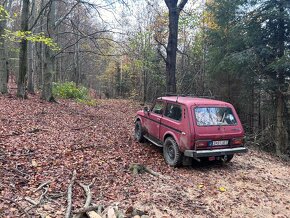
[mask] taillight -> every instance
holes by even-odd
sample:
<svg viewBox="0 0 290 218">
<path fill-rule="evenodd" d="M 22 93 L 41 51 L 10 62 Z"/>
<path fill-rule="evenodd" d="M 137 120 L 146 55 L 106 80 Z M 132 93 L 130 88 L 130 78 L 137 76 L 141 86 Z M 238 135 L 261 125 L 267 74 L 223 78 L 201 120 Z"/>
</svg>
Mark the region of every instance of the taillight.
<svg viewBox="0 0 290 218">
<path fill-rule="evenodd" d="M 244 138 L 235 138 L 231 140 L 231 144 L 234 145 L 240 145 L 244 144 Z"/>
<path fill-rule="evenodd" d="M 207 147 L 208 145 L 208 141 L 196 141 L 195 144 L 196 147 Z"/>
</svg>

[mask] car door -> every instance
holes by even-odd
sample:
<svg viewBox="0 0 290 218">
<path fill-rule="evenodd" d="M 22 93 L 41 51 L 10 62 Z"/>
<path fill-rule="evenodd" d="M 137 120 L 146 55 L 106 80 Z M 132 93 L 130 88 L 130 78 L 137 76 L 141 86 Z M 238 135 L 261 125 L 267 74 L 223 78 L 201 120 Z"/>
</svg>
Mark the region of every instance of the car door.
<svg viewBox="0 0 290 218">
<path fill-rule="evenodd" d="M 160 129 L 161 117 L 162 119 L 165 103 L 162 101 L 156 101 L 152 108 L 150 110 L 146 115 L 146 120 L 144 123 L 145 128 L 150 137 L 151 137 L 156 140 L 160 140 Z"/>
<path fill-rule="evenodd" d="M 160 132 L 161 135 L 170 134 L 177 140 L 177 143 L 179 143 L 181 135 L 181 134 L 184 130 L 183 122 L 182 122 L 184 118 L 183 116 L 182 105 L 175 103 L 168 102 L 165 109 L 164 116 L 162 119 L 161 125 L 162 125 Z"/>
</svg>

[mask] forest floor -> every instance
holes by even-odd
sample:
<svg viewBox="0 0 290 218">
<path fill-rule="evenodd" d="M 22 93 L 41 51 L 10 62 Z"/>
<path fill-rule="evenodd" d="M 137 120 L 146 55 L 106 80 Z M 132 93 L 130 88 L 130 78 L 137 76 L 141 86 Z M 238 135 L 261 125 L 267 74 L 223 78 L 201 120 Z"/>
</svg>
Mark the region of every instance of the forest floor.
<svg viewBox="0 0 290 218">
<path fill-rule="evenodd" d="M 96 178 L 90 188 L 92 195 L 92 203 L 106 206 L 117 205 L 122 212 L 136 208 L 147 213 L 151 217 L 255 217 L 290 217 L 290 165 L 266 153 L 252 149 L 246 154 L 235 156 L 231 163 L 223 165 L 217 163 L 203 164 L 195 164 L 189 167 L 172 168 L 165 164 L 162 154 L 162 150 L 148 143 L 141 144 L 133 141 L 134 117 L 137 110 L 143 108 L 135 102 L 127 100 L 98 100 L 97 106 L 91 107 L 79 104 L 69 100 L 58 100 L 58 103 L 49 103 L 39 100 L 39 96 L 29 96 L 29 100 L 19 100 L 14 95 L 0 96 L 0 217 L 64 217 L 67 205 L 67 190 L 72 178 L 73 171 L 76 170 L 76 179 L 73 187 L 72 206 L 72 212 L 82 208 L 86 197 L 82 189 L 77 183 L 89 184 Z M 167 178 L 157 177 L 147 173 L 135 175 L 130 172 L 129 167 L 133 163 L 140 163 Z"/>
</svg>

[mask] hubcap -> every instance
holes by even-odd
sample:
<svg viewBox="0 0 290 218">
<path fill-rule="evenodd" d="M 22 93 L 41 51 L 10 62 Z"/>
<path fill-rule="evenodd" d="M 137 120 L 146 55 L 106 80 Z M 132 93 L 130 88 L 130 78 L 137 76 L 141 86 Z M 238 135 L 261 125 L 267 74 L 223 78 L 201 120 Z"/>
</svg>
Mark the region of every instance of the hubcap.
<svg viewBox="0 0 290 218">
<path fill-rule="evenodd" d="M 175 153 L 174 149 L 172 145 L 169 145 L 168 148 L 168 155 L 170 159 L 174 159 L 175 155 Z"/>
</svg>

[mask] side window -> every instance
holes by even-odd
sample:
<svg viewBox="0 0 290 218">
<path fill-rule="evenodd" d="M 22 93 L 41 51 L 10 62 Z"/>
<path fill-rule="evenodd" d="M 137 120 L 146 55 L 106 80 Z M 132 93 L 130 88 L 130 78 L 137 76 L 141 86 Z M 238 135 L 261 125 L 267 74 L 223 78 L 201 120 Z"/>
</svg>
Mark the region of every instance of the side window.
<svg viewBox="0 0 290 218">
<path fill-rule="evenodd" d="M 154 113 L 159 114 L 163 114 L 164 103 L 160 101 L 157 101 L 153 107 L 151 111 Z"/>
<path fill-rule="evenodd" d="M 170 118 L 176 120 L 180 121 L 182 118 L 182 112 L 181 105 L 174 104 L 168 103 L 165 110 L 165 114 L 164 114 L 165 116 Z"/>
</svg>

